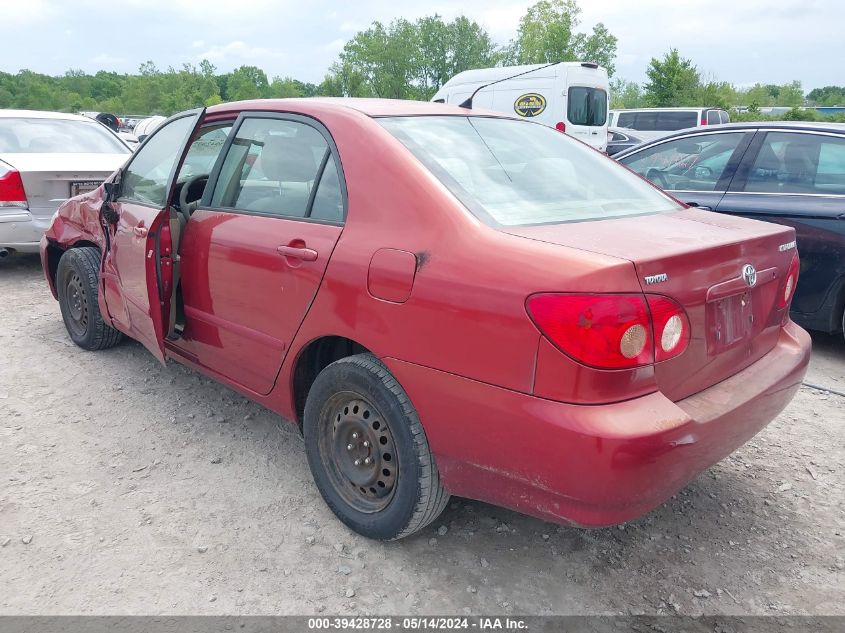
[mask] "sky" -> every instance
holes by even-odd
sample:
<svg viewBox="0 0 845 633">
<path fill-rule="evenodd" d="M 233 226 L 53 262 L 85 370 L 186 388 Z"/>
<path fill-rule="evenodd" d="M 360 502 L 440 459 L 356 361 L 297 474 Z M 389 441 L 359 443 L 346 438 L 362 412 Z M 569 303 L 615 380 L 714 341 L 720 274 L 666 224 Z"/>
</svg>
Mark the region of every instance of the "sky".
<svg viewBox="0 0 845 633">
<path fill-rule="evenodd" d="M 68 68 L 136 73 L 140 64 L 151 59 L 160 69 L 208 59 L 223 73 L 245 64 L 262 67 L 270 78 L 281 76 L 319 83 L 347 40 L 374 21 L 388 22 L 399 16 L 411 20 L 436 13 L 448 20 L 462 14 L 480 23 L 500 45 L 514 38 L 519 20 L 531 2 L 491 0 L 442 1 L 396 0 L 117 0 L 0 0 L 0 70 L 13 73 L 24 68 L 48 74 L 63 74 Z M 696 64 L 702 75 L 744 87 L 758 82 L 780 84 L 799 79 L 806 91 L 826 85 L 845 85 L 845 39 L 841 31 L 845 18 L 845 1 L 831 0 L 580 0 L 583 31 L 602 21 L 619 40 L 616 76 L 642 83 L 649 60 L 673 47 Z"/>
</svg>

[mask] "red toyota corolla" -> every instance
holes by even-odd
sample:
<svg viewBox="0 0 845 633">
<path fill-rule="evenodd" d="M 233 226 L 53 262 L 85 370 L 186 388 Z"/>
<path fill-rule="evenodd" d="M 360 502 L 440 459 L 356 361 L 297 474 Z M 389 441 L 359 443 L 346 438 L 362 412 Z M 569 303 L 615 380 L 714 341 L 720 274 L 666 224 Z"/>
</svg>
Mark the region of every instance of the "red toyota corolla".
<svg viewBox="0 0 845 633">
<path fill-rule="evenodd" d="M 451 494 L 483 500 L 546 519 L 579 526 L 605 526 L 632 519 L 655 507 L 762 429 L 793 397 L 806 370 L 811 341 L 787 316 L 799 269 L 792 228 L 686 208 L 612 160 L 550 127 L 497 114 L 437 104 L 379 100 L 317 99 L 240 102 L 178 114 L 162 125 L 102 188 L 63 203 L 41 245 L 43 268 L 71 338 L 86 350 L 109 348 L 125 334 L 144 344 L 161 362 L 170 357 L 224 383 L 301 426 L 312 474 L 327 504 L 348 527 L 371 538 L 394 539 L 411 534 L 436 519 Z"/>
</svg>

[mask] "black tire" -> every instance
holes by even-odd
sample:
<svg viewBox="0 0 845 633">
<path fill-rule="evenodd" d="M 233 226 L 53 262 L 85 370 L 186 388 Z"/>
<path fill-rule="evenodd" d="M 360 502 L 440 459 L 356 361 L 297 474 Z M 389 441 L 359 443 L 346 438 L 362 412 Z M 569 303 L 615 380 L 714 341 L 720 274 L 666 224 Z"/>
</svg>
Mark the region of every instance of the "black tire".
<svg viewBox="0 0 845 633">
<path fill-rule="evenodd" d="M 423 528 L 437 518 L 446 506 L 450 496 L 443 487 L 422 425 L 406 393 L 384 365 L 371 354 L 358 354 L 337 361 L 327 366 L 317 377 L 308 394 L 304 413 L 303 430 L 308 461 L 315 482 L 326 503 L 341 521 L 360 535 L 379 540 L 393 540 L 405 537 Z M 373 459 L 372 466 L 361 465 L 362 474 L 351 465 L 356 456 Z M 370 468 L 374 469 L 376 479 L 364 482 Z M 364 438 L 374 439 L 368 449 Z M 360 436 L 352 434 L 355 428 Z"/>
<path fill-rule="evenodd" d="M 100 312 L 98 303 L 100 255 L 99 250 L 93 247 L 71 248 L 63 254 L 59 262 L 56 277 L 56 285 L 62 316 L 69 335 L 75 344 L 86 350 L 102 350 L 116 345 L 122 338 L 122 333 L 105 323 Z"/>
</svg>

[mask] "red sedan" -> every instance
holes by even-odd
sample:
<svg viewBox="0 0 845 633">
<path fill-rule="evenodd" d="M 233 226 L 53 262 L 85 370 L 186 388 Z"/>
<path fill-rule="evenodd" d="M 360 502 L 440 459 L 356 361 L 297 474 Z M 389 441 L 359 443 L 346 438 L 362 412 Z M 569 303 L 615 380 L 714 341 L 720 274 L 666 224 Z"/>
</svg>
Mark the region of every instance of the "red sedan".
<svg viewBox="0 0 845 633">
<path fill-rule="evenodd" d="M 635 518 L 658 505 L 762 429 L 793 397 L 807 368 L 809 337 L 788 318 L 799 267 L 793 228 L 687 208 L 604 155 L 546 126 L 497 114 L 438 104 L 376 100 L 314 100 L 244 101 L 176 115 L 162 125 L 103 187 L 63 203 L 40 246 L 44 271 L 72 340 L 87 350 L 115 345 L 124 334 L 142 343 L 163 363 L 167 357 L 209 375 L 300 426 L 314 479 L 327 504 L 352 530 L 377 539 L 394 539 L 411 534 L 436 519 L 452 494 L 490 502 L 552 521 L 581 526 L 606 526 Z"/>
</svg>

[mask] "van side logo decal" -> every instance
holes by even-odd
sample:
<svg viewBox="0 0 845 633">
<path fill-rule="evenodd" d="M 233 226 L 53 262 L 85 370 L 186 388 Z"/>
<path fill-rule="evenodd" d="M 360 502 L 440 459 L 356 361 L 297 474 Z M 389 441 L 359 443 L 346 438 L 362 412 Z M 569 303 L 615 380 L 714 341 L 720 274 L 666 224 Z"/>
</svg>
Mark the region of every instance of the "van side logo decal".
<svg viewBox="0 0 845 633">
<path fill-rule="evenodd" d="M 529 118 L 537 116 L 545 110 L 546 106 L 546 99 L 542 95 L 535 93 L 528 93 L 517 98 L 514 104 L 514 111 L 520 116 Z"/>
</svg>

